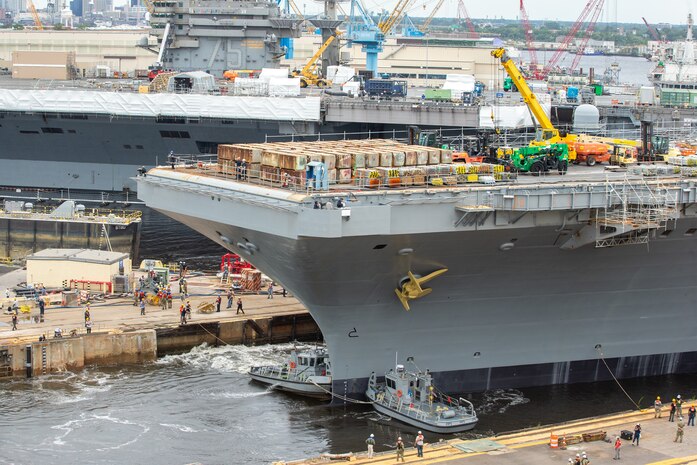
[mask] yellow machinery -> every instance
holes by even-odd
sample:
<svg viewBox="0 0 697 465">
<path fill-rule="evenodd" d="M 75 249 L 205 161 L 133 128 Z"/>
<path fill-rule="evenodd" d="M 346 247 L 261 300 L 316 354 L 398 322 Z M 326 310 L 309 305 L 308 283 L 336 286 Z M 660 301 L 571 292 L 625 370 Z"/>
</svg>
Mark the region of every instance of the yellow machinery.
<svg viewBox="0 0 697 465">
<path fill-rule="evenodd" d="M 341 32 L 337 30 L 334 35 L 331 35 L 310 59 L 302 70 L 294 70 L 291 74 L 295 77 L 300 77 L 301 81 L 301 87 L 305 88 L 312 85 L 322 88 L 327 87 L 332 85 L 332 82 L 321 77 L 318 72 L 317 68 L 319 59 L 324 52 L 338 36 L 342 34 Z"/>
<path fill-rule="evenodd" d="M 401 18 L 404 13 L 412 3 L 413 0 L 398 0 L 397 4 L 391 13 L 386 19 L 379 21 L 378 28 L 382 31 L 385 36 L 391 31 L 394 26 Z"/>
<path fill-rule="evenodd" d="M 34 5 L 32 0 L 27 0 L 27 4 L 32 16 L 35 23 L 36 28 L 39 30 L 44 30 L 44 28 L 37 11 L 35 5 Z"/>
<path fill-rule="evenodd" d="M 568 148 L 569 160 L 572 161 L 576 159 L 576 154 L 574 146 L 578 136 L 571 134 L 562 133 L 554 126 L 542 107 L 537 98 L 528 85 L 522 74 L 513 61 L 507 54 L 504 48 L 499 48 L 492 51 L 491 55 L 500 60 L 503 67 L 519 91 L 521 96 L 540 127 L 535 141 L 531 142 L 530 146 L 546 146 L 552 144 L 566 144 Z"/>
</svg>

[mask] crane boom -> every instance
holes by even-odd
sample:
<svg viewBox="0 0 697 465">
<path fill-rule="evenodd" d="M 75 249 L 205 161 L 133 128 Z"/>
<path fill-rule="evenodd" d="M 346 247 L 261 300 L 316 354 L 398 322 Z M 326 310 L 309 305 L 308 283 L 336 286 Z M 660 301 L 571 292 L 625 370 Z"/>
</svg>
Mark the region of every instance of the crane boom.
<svg viewBox="0 0 697 465">
<path fill-rule="evenodd" d="M 568 159 L 572 161 L 576 159 L 576 154 L 574 145 L 578 137 L 572 134 L 561 134 L 559 130 L 554 126 L 542 107 L 537 98 L 528 85 L 524 77 L 504 48 L 499 48 L 491 51 L 492 56 L 499 59 L 503 67 L 519 91 L 531 113 L 539 125 L 541 130 L 538 135 L 535 141 L 531 142 L 530 146 L 546 146 L 552 144 L 566 144 L 568 148 Z"/>
<path fill-rule="evenodd" d="M 438 2 L 433 9 L 430 14 L 419 28 L 422 32 L 426 32 L 427 31 L 430 24 L 434 18 L 436 14 L 443 4 L 445 0 L 439 0 Z"/>
<path fill-rule="evenodd" d="M 528 85 L 522 74 L 513 61 L 503 48 L 492 50 L 491 54 L 496 58 L 500 59 L 502 65 L 507 73 L 512 79 L 514 84 L 518 89 L 524 101 L 530 110 L 539 125 L 543 131 L 556 131 L 558 136 L 558 132 L 554 127 L 551 121 L 540 104 L 537 98 Z"/>
<path fill-rule="evenodd" d="M 604 0 L 598 0 L 596 4 L 594 9 L 593 14 L 590 20 L 585 34 L 575 56 L 571 66 L 570 70 L 574 71 L 580 62 L 582 56 L 585 51 L 586 46 L 590 39 L 596 23 L 601 13 L 604 4 Z"/>
<path fill-rule="evenodd" d="M 335 40 L 337 36 L 341 34 L 338 30 L 332 35 L 328 37 L 328 38 L 320 47 L 301 70 L 301 74 L 304 76 L 309 75 L 316 74 L 317 62 L 324 52 L 331 44 Z"/>
<path fill-rule="evenodd" d="M 384 21 L 379 21 L 378 27 L 384 35 L 388 34 L 399 20 L 404 12 L 408 9 L 408 7 L 412 4 L 413 0 L 398 0 L 397 4 L 391 13 Z"/>
<path fill-rule="evenodd" d="M 561 46 L 557 49 L 552 57 L 543 70 L 543 75 L 547 76 L 552 69 L 556 66 L 565 51 L 567 50 L 570 43 L 576 35 L 597 2 L 599 0 L 589 0 L 569 32 L 562 42 Z"/>
<path fill-rule="evenodd" d="M 520 0 L 520 12 L 526 39 L 526 43 L 530 57 L 530 68 L 533 72 L 537 70 L 537 57 L 536 52 L 533 46 L 532 29 L 527 12 L 525 8 L 523 0 Z"/>
<path fill-rule="evenodd" d="M 37 11 L 35 6 L 32 0 L 27 0 L 27 4 L 28 6 L 36 26 L 38 30 L 44 30 L 44 28 Z"/>
<path fill-rule="evenodd" d="M 472 38 L 479 38 L 479 34 L 477 33 L 473 24 L 466 8 L 463 0 L 458 0 L 458 18 L 460 21 L 460 23 L 465 22 Z"/>
</svg>

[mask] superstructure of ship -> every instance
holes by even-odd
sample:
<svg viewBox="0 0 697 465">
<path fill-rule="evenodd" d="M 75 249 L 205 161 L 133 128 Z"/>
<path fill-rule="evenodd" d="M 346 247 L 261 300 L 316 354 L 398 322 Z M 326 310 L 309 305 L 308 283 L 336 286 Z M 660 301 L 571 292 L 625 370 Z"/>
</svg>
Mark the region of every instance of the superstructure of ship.
<svg viewBox="0 0 697 465">
<path fill-rule="evenodd" d="M 693 16 L 689 13 L 687 21 L 687 31 L 685 40 L 672 50 L 660 49 L 657 66 L 649 73 L 649 79 L 660 91 L 661 103 L 666 106 L 681 107 L 697 107 L 697 61 L 695 57 L 695 46 L 693 38 Z"/>
</svg>

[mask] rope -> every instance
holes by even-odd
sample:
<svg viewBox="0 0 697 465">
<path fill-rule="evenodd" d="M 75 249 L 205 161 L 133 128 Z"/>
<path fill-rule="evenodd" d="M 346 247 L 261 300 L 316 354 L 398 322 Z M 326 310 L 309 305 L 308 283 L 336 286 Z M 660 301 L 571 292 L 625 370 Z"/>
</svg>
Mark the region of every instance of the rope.
<svg viewBox="0 0 697 465">
<path fill-rule="evenodd" d="M 637 409 L 641 410 L 641 408 L 632 398 L 627 392 L 616 377 L 613 372 L 608 365 L 605 359 L 600 347 L 596 347 L 597 352 L 599 353 L 599 357 L 611 375 L 614 380 L 625 395 L 633 404 Z"/>
<path fill-rule="evenodd" d="M 373 401 L 361 401 L 336 394 L 313 381 L 314 380 L 307 380 L 311 383 L 325 392 L 331 396 L 347 402 L 359 404 L 373 404 Z M 200 327 L 206 332 L 217 340 L 221 342 L 226 345 L 230 345 L 209 331 L 200 323 L 195 323 Z"/>
<path fill-rule="evenodd" d="M 226 345 L 231 345 L 221 339 L 217 336 L 209 331 L 200 323 L 195 323 L 210 335 L 214 337 L 217 340 L 221 342 Z"/>
<path fill-rule="evenodd" d="M 331 396 L 337 398 L 346 402 L 358 404 L 373 404 L 373 401 L 362 401 L 337 394 L 336 394 L 311 380 L 309 380 L 312 384 L 319 388 Z"/>
</svg>

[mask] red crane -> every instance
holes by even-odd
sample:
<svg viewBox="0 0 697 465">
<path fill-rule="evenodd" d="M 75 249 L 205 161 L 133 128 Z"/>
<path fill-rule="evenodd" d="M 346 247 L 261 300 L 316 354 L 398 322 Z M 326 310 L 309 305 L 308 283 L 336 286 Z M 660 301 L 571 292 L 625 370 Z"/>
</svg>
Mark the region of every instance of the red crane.
<svg viewBox="0 0 697 465">
<path fill-rule="evenodd" d="M 526 39 L 526 43 L 530 56 L 530 71 L 537 75 L 537 64 L 538 64 L 536 52 L 533 46 L 532 28 L 530 24 L 528 15 L 526 10 L 524 4 L 523 0 L 520 0 L 520 11 L 522 23 L 524 30 Z"/>
<path fill-rule="evenodd" d="M 648 29 L 650 34 L 654 40 L 660 43 L 666 43 L 665 39 L 661 39 L 658 34 L 658 32 L 652 25 L 648 23 L 644 16 L 642 19 Z"/>
<path fill-rule="evenodd" d="M 466 8 L 463 0 L 458 0 L 458 11 L 457 15 L 460 23 L 465 22 L 467 26 L 471 38 L 478 39 L 480 35 L 476 31 Z"/>
<path fill-rule="evenodd" d="M 593 9 L 595 5 L 600 0 L 589 0 L 569 32 L 562 42 L 561 46 L 557 49 L 550 60 L 546 65 L 542 73 L 546 77 L 550 71 L 556 67 L 564 52 L 567 51 L 569 45 L 578 32 L 585 21 Z"/>
<path fill-rule="evenodd" d="M 584 37 L 577 50 L 577 53 L 574 59 L 570 68 L 571 71 L 575 70 L 579 63 L 585 51 L 586 46 L 591 37 L 595 26 L 601 13 L 604 4 L 604 0 L 598 0 L 596 4 L 591 18 L 587 27 Z"/>
</svg>

